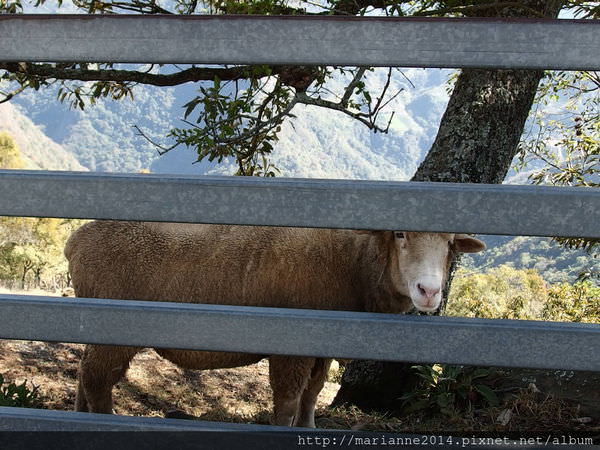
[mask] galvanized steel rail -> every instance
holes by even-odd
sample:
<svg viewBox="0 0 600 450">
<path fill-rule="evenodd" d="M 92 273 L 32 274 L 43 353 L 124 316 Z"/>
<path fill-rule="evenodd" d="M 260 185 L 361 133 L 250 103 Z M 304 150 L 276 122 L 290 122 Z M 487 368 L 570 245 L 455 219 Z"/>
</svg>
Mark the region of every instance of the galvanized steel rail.
<svg viewBox="0 0 600 450">
<path fill-rule="evenodd" d="M 600 21 L 588 20 L 517 19 L 469 19 L 308 16 L 195 16 L 85 15 L 36 15 L 0 15 L 0 61 L 62 61 L 167 63 L 267 64 L 345 65 L 421 67 L 464 67 L 529 69 L 600 70 Z"/>
<path fill-rule="evenodd" d="M 209 305 L 120 300 L 0 295 L 2 310 L 0 317 L 0 338 L 201 350 L 307 356 L 476 365 L 600 371 L 600 361 L 596 352 L 600 345 L 600 326 L 592 324 L 459 318 L 338 311 Z"/>
<path fill-rule="evenodd" d="M 596 189 L 534 186 L 330 180 L 241 177 L 210 177 L 52 172 L 36 171 L 0 171 L 0 215 L 154 221 L 212 223 L 360 229 L 376 229 L 460 232 L 519 235 L 600 237 L 600 191 Z"/>
<path fill-rule="evenodd" d="M 0 432 L 5 431 L 95 431 L 99 432 L 114 431 L 150 431 L 205 432 L 209 431 L 238 432 L 253 432 L 270 430 L 274 433 L 284 431 L 301 431 L 305 433 L 309 430 L 287 427 L 274 426 L 268 427 L 259 425 L 175 419 L 168 419 L 153 417 L 132 417 L 90 413 L 44 410 L 39 410 L 27 408 L 0 407 Z"/>
</svg>

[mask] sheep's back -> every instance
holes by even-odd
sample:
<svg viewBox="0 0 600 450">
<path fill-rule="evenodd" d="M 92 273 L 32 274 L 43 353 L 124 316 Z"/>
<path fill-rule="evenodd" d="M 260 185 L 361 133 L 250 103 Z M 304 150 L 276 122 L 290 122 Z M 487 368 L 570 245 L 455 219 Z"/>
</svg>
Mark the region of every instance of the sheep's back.
<svg viewBox="0 0 600 450">
<path fill-rule="evenodd" d="M 65 249 L 76 295 L 82 297 L 152 300 L 184 302 L 352 310 L 361 309 L 356 290 L 356 278 L 348 264 L 348 247 L 353 245 L 351 232 L 311 229 L 158 223 L 96 221 L 85 225 L 73 234 Z"/>
</svg>

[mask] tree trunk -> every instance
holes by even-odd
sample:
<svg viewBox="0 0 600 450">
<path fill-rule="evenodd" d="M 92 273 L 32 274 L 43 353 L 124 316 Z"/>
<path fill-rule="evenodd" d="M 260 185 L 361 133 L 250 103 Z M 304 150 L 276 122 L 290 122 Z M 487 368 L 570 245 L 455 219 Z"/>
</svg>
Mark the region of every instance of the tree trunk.
<svg viewBox="0 0 600 450">
<path fill-rule="evenodd" d="M 41 286 L 41 275 L 42 269 L 40 268 L 36 268 L 34 271 L 34 275 L 36 287 L 40 288 Z"/>
<path fill-rule="evenodd" d="M 457 182 L 468 183 L 501 183 L 509 169 L 514 156 L 540 80 L 543 74 L 542 70 L 490 70 L 466 69 L 460 74 L 444 115 L 436 138 L 427 156 L 413 177 L 413 181 Z"/>
<path fill-rule="evenodd" d="M 518 144 L 535 97 L 537 87 L 543 75 L 543 70 L 498 70 L 464 69 L 459 76 L 440 124 L 437 136 L 430 150 L 413 177 L 413 181 L 480 183 L 502 183 L 517 152 Z M 400 363 L 365 361 L 352 361 L 346 366 L 340 389 L 332 405 L 353 404 L 366 411 L 375 410 L 392 412 L 401 410 L 400 396 L 414 389 L 417 380 L 409 368 L 416 363 Z M 547 17 L 557 17 L 562 1 L 522 1 L 527 6 L 544 12 Z M 512 16 L 523 15 L 512 10 L 502 14 Z M 445 304 L 439 309 L 444 310 Z"/>
<path fill-rule="evenodd" d="M 28 263 L 24 263 L 23 266 L 23 268 L 21 280 L 21 289 L 24 290 L 25 288 L 26 276 L 29 271 L 31 268 Z"/>
</svg>

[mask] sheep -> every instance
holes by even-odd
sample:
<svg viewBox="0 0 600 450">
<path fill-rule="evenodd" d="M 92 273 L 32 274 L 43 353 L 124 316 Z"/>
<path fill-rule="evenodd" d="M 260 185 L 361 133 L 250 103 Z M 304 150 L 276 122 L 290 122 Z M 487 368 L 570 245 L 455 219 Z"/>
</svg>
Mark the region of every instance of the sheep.
<svg viewBox="0 0 600 450">
<path fill-rule="evenodd" d="M 84 225 L 70 236 L 65 248 L 76 296 L 81 297 L 147 300 L 253 306 L 403 313 L 414 307 L 420 311 L 433 312 L 439 307 L 451 260 L 456 252 L 481 252 L 486 246 L 475 238 L 461 234 L 238 226 L 135 222 L 96 221 Z M 162 349 L 156 348 L 157 353 L 181 367 L 192 369 L 228 368 L 252 364 L 268 356 L 274 407 L 272 423 L 285 426 L 315 427 L 314 413 L 317 396 L 323 387 L 331 360 L 321 358 Z M 121 346 L 87 345 L 79 366 L 76 411 L 112 413 L 112 388 L 125 374 L 133 357 L 142 348 Z"/>
</svg>

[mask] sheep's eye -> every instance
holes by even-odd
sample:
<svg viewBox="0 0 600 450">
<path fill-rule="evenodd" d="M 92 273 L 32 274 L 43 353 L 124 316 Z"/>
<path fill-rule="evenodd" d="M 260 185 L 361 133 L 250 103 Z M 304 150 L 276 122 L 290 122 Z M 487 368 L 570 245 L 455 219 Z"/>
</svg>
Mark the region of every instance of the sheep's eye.
<svg viewBox="0 0 600 450">
<path fill-rule="evenodd" d="M 405 239 L 405 234 L 402 232 L 395 232 L 395 238 L 400 239 Z"/>
</svg>

